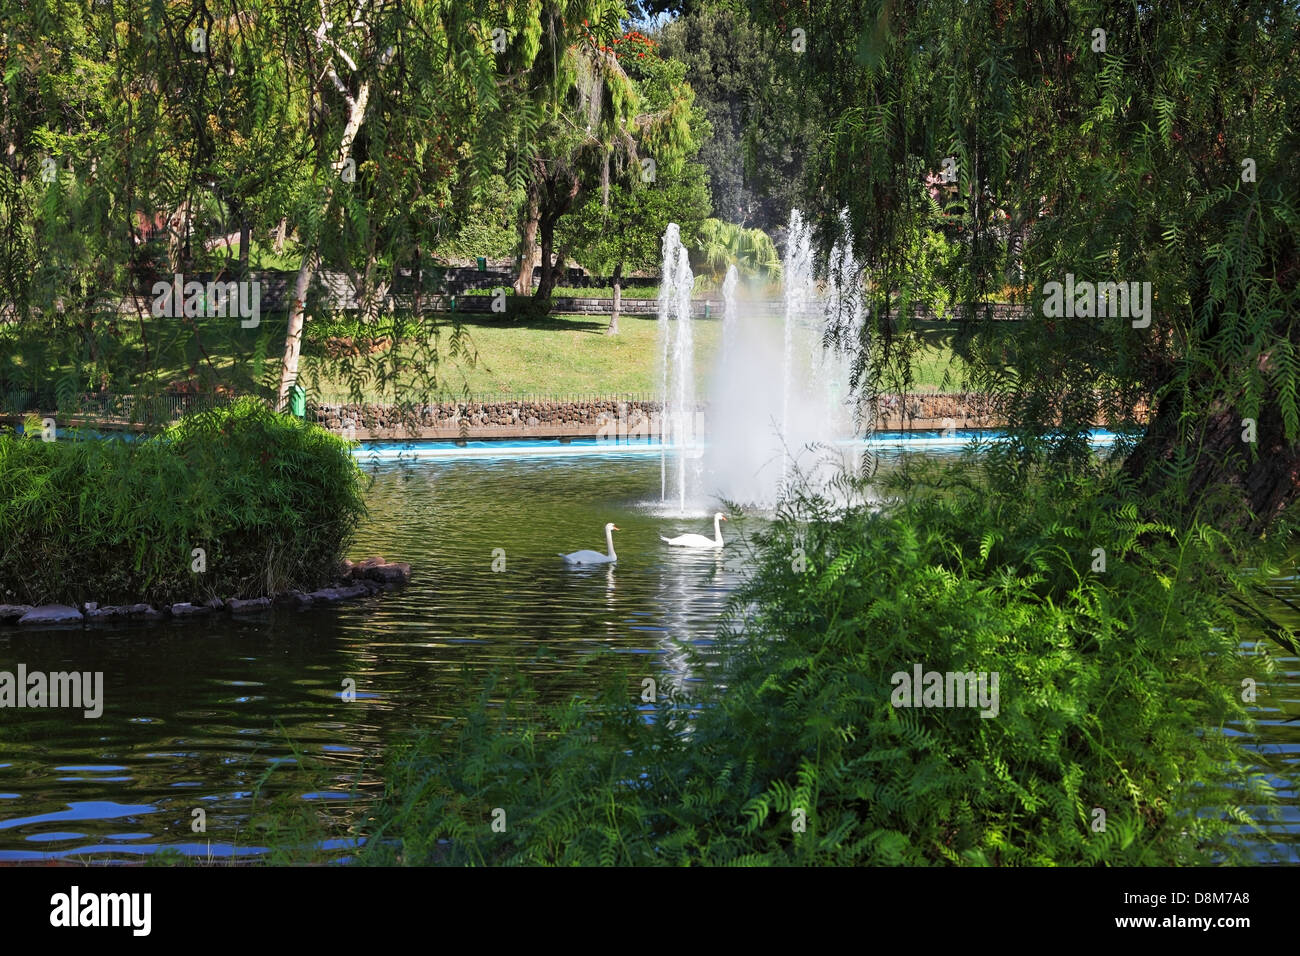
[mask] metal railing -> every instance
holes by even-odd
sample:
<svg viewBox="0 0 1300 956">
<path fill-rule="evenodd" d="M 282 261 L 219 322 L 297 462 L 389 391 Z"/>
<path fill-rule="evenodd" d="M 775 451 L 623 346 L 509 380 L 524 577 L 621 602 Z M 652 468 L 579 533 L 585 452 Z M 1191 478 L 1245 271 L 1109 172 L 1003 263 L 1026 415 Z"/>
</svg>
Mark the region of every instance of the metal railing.
<svg viewBox="0 0 1300 956">
<path fill-rule="evenodd" d="M 333 405 L 377 405 L 394 407 L 424 405 L 490 405 L 535 404 L 658 403 L 658 394 L 638 392 L 525 391 L 517 392 L 444 393 L 400 397 L 363 393 L 359 398 L 339 393 L 307 394 L 307 407 Z"/>
<path fill-rule="evenodd" d="M 83 418 L 102 422 L 153 425 L 169 424 L 185 415 L 226 406 L 241 396 L 204 394 L 139 396 L 131 394 L 82 394 L 58 396 L 53 390 L 29 391 L 12 390 L 0 394 L 0 415 L 12 417 L 52 412 L 64 418 Z"/>
</svg>

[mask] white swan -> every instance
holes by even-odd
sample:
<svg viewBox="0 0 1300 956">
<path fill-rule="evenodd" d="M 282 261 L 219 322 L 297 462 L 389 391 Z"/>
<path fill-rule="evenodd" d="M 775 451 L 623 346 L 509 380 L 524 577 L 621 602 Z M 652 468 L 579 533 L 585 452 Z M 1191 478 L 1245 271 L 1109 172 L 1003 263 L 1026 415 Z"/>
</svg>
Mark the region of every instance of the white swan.
<svg viewBox="0 0 1300 956">
<path fill-rule="evenodd" d="M 673 538 L 659 537 L 669 545 L 696 548 L 720 548 L 725 545 L 721 535 L 720 522 L 729 519 L 721 512 L 714 514 L 715 536 L 711 539 L 701 534 L 683 534 Z"/>
<path fill-rule="evenodd" d="M 581 550 L 566 554 L 559 554 L 568 564 L 586 565 L 591 564 L 613 564 L 617 559 L 612 540 L 612 532 L 619 530 L 614 523 L 606 523 L 605 528 L 608 554 L 590 550 Z"/>
</svg>

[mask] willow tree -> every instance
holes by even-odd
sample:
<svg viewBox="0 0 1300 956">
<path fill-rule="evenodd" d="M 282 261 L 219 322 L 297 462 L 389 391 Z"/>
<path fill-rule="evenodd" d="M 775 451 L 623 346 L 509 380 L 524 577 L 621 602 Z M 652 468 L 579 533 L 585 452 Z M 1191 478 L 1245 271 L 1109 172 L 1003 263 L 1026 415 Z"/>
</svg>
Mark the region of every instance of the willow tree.
<svg viewBox="0 0 1300 956">
<path fill-rule="evenodd" d="M 963 256 L 946 287 L 960 313 L 955 344 L 970 366 L 969 384 L 1000 396 L 1025 460 L 1077 460 L 1087 449 L 1086 430 L 1099 421 L 1135 435 L 1118 446 L 1127 472 L 1147 495 L 1170 491 L 1170 501 L 1227 525 L 1262 528 L 1294 499 L 1300 472 L 1300 432 L 1297 283 L 1300 278 L 1296 182 L 1300 182 L 1300 11 L 1284 2 L 1131 3 L 1067 0 L 1021 5 L 1002 0 L 876 0 L 849 6 L 821 0 L 798 6 L 767 0 L 754 5 L 779 55 L 828 125 L 810 154 L 808 200 L 832 241 L 839 207 L 848 207 L 856 248 L 865 253 L 871 276 L 871 318 L 863 330 L 858 366 L 902 372 L 913 354 L 907 290 L 925 278 L 915 273 L 916 251 L 930 231 L 935 206 L 925 180 L 948 179 Z M 1032 313 L 1018 325 L 995 321 L 988 303 L 1009 283 Z M 1125 283 L 1129 301 L 1097 296 L 1099 283 Z M 1150 313 L 1140 313 L 1148 289 Z"/>
<path fill-rule="evenodd" d="M 321 120 L 314 134 L 318 196 L 306 213 L 307 236 L 291 304 L 277 402 L 283 406 L 295 381 L 310 287 L 324 244 L 332 237 L 335 245 L 360 244 L 364 261 L 362 286 L 371 285 L 380 255 L 370 236 L 367 208 L 401 209 L 431 217 L 429 196 L 445 204 L 449 183 L 463 173 L 490 170 L 507 126 L 499 117 L 497 59 L 499 41 L 528 31 L 534 12 L 531 4 L 430 0 L 325 4 L 324 0 L 305 60 L 320 81 L 311 91 L 312 107 Z M 406 259 L 420 240 L 420 231 L 409 218 L 405 227 L 387 231 L 384 254 L 391 264 Z"/>
<path fill-rule="evenodd" d="M 0 60 L 3 83 L 0 135 L 4 142 L 0 172 L 1 306 L 9 316 L 3 359 L 0 380 L 47 396 L 53 376 L 60 407 L 87 388 L 120 387 L 147 392 L 161 385 L 157 344 L 184 338 L 183 351 L 192 372 L 203 361 L 215 375 L 212 352 L 247 353 L 248 336 L 236 322 L 221 329 L 152 316 L 137 295 L 154 273 L 222 268 L 219 256 L 197 241 L 209 225 L 231 225 L 248 231 L 285 181 L 292 182 L 300 142 L 290 118 L 291 70 L 280 48 L 286 27 L 279 10 L 244 4 L 239 13 L 225 5 L 73 5 L 43 1 L 5 12 Z M 154 232 L 162 232 L 161 249 L 151 248 Z"/>
<path fill-rule="evenodd" d="M 678 111 L 689 110 L 689 135 L 677 139 L 670 153 L 686 161 L 673 163 L 652 178 L 639 176 L 640 167 L 634 167 L 629 175 L 601 182 L 601 188 L 590 188 L 559 231 L 559 242 L 587 268 L 610 274 L 613 290 L 613 305 L 607 334 L 618 335 L 624 270 L 657 269 L 662 259 L 662 237 L 669 223 L 676 223 L 688 248 L 695 246 L 696 236 L 712 208 L 705 165 L 692 161 L 711 131 L 702 110 L 691 106 L 693 95 L 685 80 L 685 63 L 659 58 L 649 43 L 631 44 L 650 48 L 628 58 L 624 71 L 633 82 L 641 110 L 633 131 L 638 152 L 663 155 L 664 149 L 652 146 L 652 137 L 662 129 L 652 118 L 679 115 Z"/>
<path fill-rule="evenodd" d="M 48 391 L 51 376 L 69 396 L 103 380 L 124 391 L 160 388 L 175 370 L 158 367 L 160 353 L 183 354 L 193 374 L 207 365 L 207 380 L 241 388 L 263 383 L 257 370 L 279 316 L 253 328 L 153 316 L 140 303 L 155 274 L 239 269 L 213 235 L 239 232 L 245 263 L 253 235 L 292 225 L 302 256 L 290 300 L 280 373 L 269 383 L 283 403 L 296 378 L 305 321 L 325 308 L 316 279 L 322 265 L 352 271 L 365 288 L 383 288 L 383 271 L 419 261 L 447 206 L 469 202 L 498 179 L 517 124 L 535 127 L 526 103 L 501 103 L 513 79 L 497 68 L 504 57 L 497 37 L 525 37 L 538 14 L 533 0 L 359 0 L 159 2 L 79 5 L 40 0 L 18 11 L 5 6 L 0 54 L 1 91 L 0 230 L 1 309 L 16 321 L 1 326 L 0 382 Z M 356 368 L 358 379 L 384 372 Z"/>
</svg>

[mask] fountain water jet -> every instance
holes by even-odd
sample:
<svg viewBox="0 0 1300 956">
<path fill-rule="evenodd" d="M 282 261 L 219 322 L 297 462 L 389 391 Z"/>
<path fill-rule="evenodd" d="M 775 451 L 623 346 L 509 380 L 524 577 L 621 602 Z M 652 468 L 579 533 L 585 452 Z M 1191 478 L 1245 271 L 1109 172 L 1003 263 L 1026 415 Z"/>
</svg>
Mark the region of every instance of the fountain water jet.
<svg viewBox="0 0 1300 956">
<path fill-rule="evenodd" d="M 797 208 L 791 212 L 783 273 L 785 308 L 783 375 L 782 435 L 788 438 L 791 433 L 791 405 L 794 373 L 794 344 L 795 326 L 805 315 L 813 289 L 812 263 L 810 230 Z M 782 480 L 786 480 L 788 461 L 783 457 Z"/>
<path fill-rule="evenodd" d="M 677 452 L 677 494 L 680 512 L 685 513 L 688 483 L 687 457 L 696 440 L 693 426 L 696 414 L 694 374 L 694 350 L 691 309 L 694 280 L 686 248 L 681 244 L 679 225 L 670 222 L 663 238 L 662 278 L 659 297 L 660 376 L 661 454 L 661 501 L 667 501 L 667 480 L 666 451 L 669 437 Z"/>
<path fill-rule="evenodd" d="M 728 267 L 722 287 L 722 292 L 724 301 L 723 326 L 720 361 L 725 367 L 735 349 L 738 323 L 736 300 L 736 293 L 739 280 L 737 268 L 734 264 Z M 724 367 L 721 373 L 725 378 L 729 369 Z"/>
<path fill-rule="evenodd" d="M 792 214 L 784 267 L 784 315 L 776 318 L 760 314 L 744 314 L 739 278 L 733 265 L 724 280 L 721 341 L 711 379 L 707 442 L 703 442 L 702 469 L 692 470 L 687 461 L 700 439 L 695 424 L 693 331 L 690 311 L 691 271 L 675 225 L 665 233 L 659 316 L 662 414 L 678 455 L 675 494 L 680 514 L 716 498 L 766 508 L 774 507 L 794 473 L 813 484 L 823 483 L 851 461 L 844 442 L 854 437 L 855 416 L 851 414 L 850 363 L 862 322 L 861 269 L 846 238 L 833 249 L 825 298 L 816 295 L 810 227 L 797 209 Z M 661 451 L 661 501 L 670 500 L 666 449 Z M 818 459 L 810 465 L 801 455 L 810 448 Z"/>
</svg>

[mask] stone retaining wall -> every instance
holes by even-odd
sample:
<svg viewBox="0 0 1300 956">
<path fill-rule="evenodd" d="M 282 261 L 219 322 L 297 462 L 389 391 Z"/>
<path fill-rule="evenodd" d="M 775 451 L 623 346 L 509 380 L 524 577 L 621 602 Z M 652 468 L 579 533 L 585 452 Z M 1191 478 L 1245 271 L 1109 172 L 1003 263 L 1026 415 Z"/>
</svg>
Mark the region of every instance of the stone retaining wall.
<svg viewBox="0 0 1300 956">
<path fill-rule="evenodd" d="M 660 429 L 659 402 L 637 399 L 595 398 L 570 401 L 526 400 L 483 402 L 447 402 L 416 404 L 406 407 L 369 403 L 326 402 L 310 405 L 307 416 L 330 430 L 358 439 L 461 439 L 587 437 L 605 434 L 658 436 Z M 876 426 L 879 430 L 996 427 L 1004 422 L 990 397 L 972 394 L 917 394 L 902 400 L 899 396 L 882 396 L 877 406 Z M 707 428 L 708 404 L 698 406 Z"/>
</svg>

